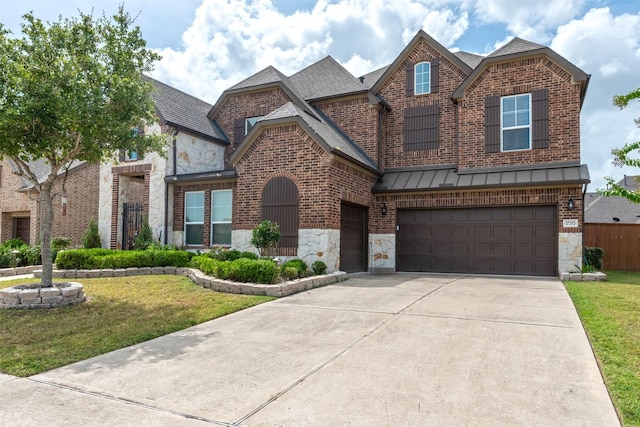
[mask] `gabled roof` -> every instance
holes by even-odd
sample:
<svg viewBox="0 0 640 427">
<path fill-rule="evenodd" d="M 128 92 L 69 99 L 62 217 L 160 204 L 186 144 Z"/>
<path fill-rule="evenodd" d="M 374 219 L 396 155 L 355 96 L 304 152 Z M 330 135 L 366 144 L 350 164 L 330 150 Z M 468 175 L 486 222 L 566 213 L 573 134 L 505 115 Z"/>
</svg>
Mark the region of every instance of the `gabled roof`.
<svg viewBox="0 0 640 427">
<path fill-rule="evenodd" d="M 41 183 L 45 181 L 52 169 L 46 159 L 38 159 L 27 163 L 27 164 L 36 177 L 39 183 Z M 23 186 L 17 190 L 20 191 L 33 189 L 34 185 L 24 177 L 20 176 Z M 73 160 L 67 170 L 71 171 L 85 164 L 85 161 Z M 19 173 L 20 169 L 14 162 L 9 159 L 9 164 L 15 173 Z M 64 169 L 57 174 L 60 175 L 64 174 L 66 170 Z"/>
<path fill-rule="evenodd" d="M 215 122 L 207 118 L 207 113 L 211 110 L 212 105 L 152 78 L 147 76 L 143 76 L 144 79 L 151 82 L 154 86 L 156 90 L 152 94 L 158 116 L 162 123 L 172 126 L 184 131 L 196 134 L 210 140 L 214 140 L 219 143 L 228 144 L 229 142 L 225 134 Z"/>
<path fill-rule="evenodd" d="M 307 101 L 354 93 L 366 92 L 368 88 L 341 65 L 331 56 L 327 56 L 321 60 L 290 76 L 289 81 L 297 88 Z"/>
<path fill-rule="evenodd" d="M 259 91 L 273 87 L 279 87 L 298 105 L 308 110 L 313 115 L 312 109 L 306 102 L 304 97 L 295 85 L 292 84 L 288 77 L 272 66 L 268 67 L 247 78 L 228 89 L 224 91 L 215 104 L 210 110 L 206 116 L 213 120 L 216 115 L 229 96 L 251 90 Z"/>
<path fill-rule="evenodd" d="M 472 69 L 476 68 L 480 62 L 484 59 L 484 56 L 472 53 L 462 51 L 458 51 L 453 54 L 460 59 L 465 63 Z"/>
<path fill-rule="evenodd" d="M 322 147 L 328 152 L 349 159 L 373 172 L 379 173 L 376 165 L 354 142 L 350 140 L 322 114 L 316 111 L 322 118 L 309 114 L 306 110 L 291 102 L 284 105 L 259 120 L 231 157 L 231 162 L 235 163 L 237 159 L 241 158 L 245 151 L 253 142 L 264 126 L 292 122 L 296 122 Z"/>
<path fill-rule="evenodd" d="M 472 70 L 472 68 L 446 48 L 422 30 L 420 30 L 398 56 L 371 88 L 372 92 L 376 93 L 391 74 L 404 62 L 406 58 L 413 50 L 418 43 L 422 40 L 438 51 L 442 56 L 446 58 L 466 74 L 469 74 Z"/>
<path fill-rule="evenodd" d="M 437 167 L 411 168 L 386 172 L 383 177 L 374 185 L 372 192 L 377 193 L 402 192 L 444 190 L 473 189 L 499 187 L 508 187 L 544 185 L 583 184 L 589 182 L 589 174 L 587 165 L 538 167 L 529 167 L 518 169 L 505 169 L 486 172 L 474 172 L 462 173 L 456 170 L 455 165 L 445 165 Z"/>
<path fill-rule="evenodd" d="M 618 196 L 603 196 L 597 193 L 587 193 L 584 200 L 585 208 L 585 223 L 616 223 L 625 224 L 640 223 L 640 204 L 636 204 L 624 197 Z M 632 191 L 639 191 L 640 187 L 639 176 L 626 176 L 616 184 L 626 189 Z"/>
<path fill-rule="evenodd" d="M 388 65 L 375 70 L 370 72 L 364 75 L 360 78 L 365 86 L 369 89 L 375 84 L 386 71 L 390 65 Z"/>
<path fill-rule="evenodd" d="M 460 99 L 464 98 L 466 90 L 489 65 L 496 63 L 515 60 L 543 55 L 547 57 L 571 74 L 573 82 L 578 83 L 582 85 L 581 96 L 581 103 L 584 99 L 590 76 L 551 49 L 547 47 L 515 37 L 515 38 L 483 59 L 475 68 L 472 73 L 468 75 L 462 83 L 454 92 L 452 96 L 453 99 Z"/>
</svg>

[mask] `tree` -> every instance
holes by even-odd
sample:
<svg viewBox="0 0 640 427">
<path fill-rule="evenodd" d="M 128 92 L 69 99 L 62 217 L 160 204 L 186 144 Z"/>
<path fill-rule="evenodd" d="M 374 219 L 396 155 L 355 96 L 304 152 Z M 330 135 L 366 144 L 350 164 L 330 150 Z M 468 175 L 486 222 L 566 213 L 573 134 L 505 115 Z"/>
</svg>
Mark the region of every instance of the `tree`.
<svg viewBox="0 0 640 427">
<path fill-rule="evenodd" d="M 613 164 L 617 166 L 625 166 L 640 167 L 640 159 L 631 157 L 632 153 L 637 153 L 640 149 L 640 141 L 625 144 L 621 149 L 615 149 L 611 151 L 614 156 Z M 640 203 L 640 192 L 631 190 L 619 185 L 610 177 L 604 177 L 607 184 L 607 190 L 598 190 L 599 193 L 605 196 L 619 196 L 624 197 L 635 203 Z M 624 95 L 616 95 L 613 99 L 613 104 L 623 109 L 634 99 L 640 99 L 640 87 Z M 637 118 L 633 121 L 640 127 L 640 118 Z"/>
<path fill-rule="evenodd" d="M 263 220 L 257 227 L 253 229 L 251 242 L 258 250 L 261 257 L 270 257 L 274 255 L 275 249 L 281 238 L 281 233 L 277 223 L 267 220 Z"/>
<path fill-rule="evenodd" d="M 19 174 L 36 188 L 40 207 L 40 233 L 43 267 L 42 286 L 52 285 L 52 264 L 50 244 L 53 215 L 53 200 L 58 194 L 54 189 L 64 187 L 65 172 L 74 160 L 96 163 L 116 158 L 119 150 L 135 150 L 139 152 L 162 152 L 164 139 L 158 135 L 145 135 L 137 130 L 154 120 L 154 107 L 151 97 L 153 86 L 142 79 L 142 73 L 152 71 L 153 63 L 161 57 L 147 49 L 138 26 L 133 27 L 134 21 L 121 5 L 117 13 L 110 18 L 103 14 L 99 19 L 79 12 L 79 17 L 67 19 L 59 18 L 57 22 L 44 24 L 30 13 L 23 16 L 22 38 L 14 37 L 0 25 L 0 158 L 9 158 L 16 166 Z M 48 175 L 39 181 L 30 163 L 43 158 L 51 169 Z"/>
</svg>

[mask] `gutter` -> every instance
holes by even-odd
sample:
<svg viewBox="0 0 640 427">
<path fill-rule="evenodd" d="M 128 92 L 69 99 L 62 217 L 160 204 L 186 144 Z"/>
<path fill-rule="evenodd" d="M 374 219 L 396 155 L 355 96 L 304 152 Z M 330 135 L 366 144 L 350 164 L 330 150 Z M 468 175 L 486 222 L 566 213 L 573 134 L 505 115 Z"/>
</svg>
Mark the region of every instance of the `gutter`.
<svg viewBox="0 0 640 427">
<path fill-rule="evenodd" d="M 164 237 L 163 241 L 165 245 L 168 243 L 168 217 L 169 203 L 168 199 L 169 187 L 169 182 L 165 182 L 164 212 Z M 177 176 L 177 135 L 180 131 L 175 127 L 171 133 L 172 141 L 172 152 L 173 160 L 172 158 L 173 177 L 176 178 Z"/>
</svg>

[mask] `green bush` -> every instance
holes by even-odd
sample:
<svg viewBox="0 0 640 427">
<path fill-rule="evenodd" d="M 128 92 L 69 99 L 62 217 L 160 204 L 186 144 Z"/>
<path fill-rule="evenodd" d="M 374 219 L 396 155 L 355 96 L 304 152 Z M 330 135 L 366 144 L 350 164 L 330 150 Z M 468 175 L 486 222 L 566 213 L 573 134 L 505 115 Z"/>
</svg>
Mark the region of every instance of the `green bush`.
<svg viewBox="0 0 640 427">
<path fill-rule="evenodd" d="M 50 246 L 52 250 L 57 252 L 58 251 L 67 249 L 70 245 L 71 243 L 71 239 L 67 237 L 53 237 L 51 240 Z"/>
<path fill-rule="evenodd" d="M 135 237 L 134 242 L 134 250 L 145 250 L 154 244 L 153 234 L 148 221 L 148 217 L 146 214 L 139 234 Z"/>
<path fill-rule="evenodd" d="M 212 258 L 207 255 L 193 257 L 189 266 L 196 268 L 206 274 L 224 280 L 231 280 L 241 282 L 245 282 L 266 284 L 273 283 L 277 280 L 279 272 L 277 266 L 273 261 L 268 260 L 241 258 L 231 261 L 222 261 Z"/>
<path fill-rule="evenodd" d="M 283 279 L 287 280 L 291 280 L 296 279 L 299 277 L 299 273 L 297 269 L 295 267 L 289 266 L 287 267 L 281 268 L 281 272 L 280 274 Z"/>
<path fill-rule="evenodd" d="M 322 275 L 326 274 L 327 270 L 327 264 L 320 260 L 316 260 L 312 265 L 312 270 L 314 275 Z"/>
<path fill-rule="evenodd" d="M 256 260 L 260 257 L 256 253 L 248 251 L 243 251 L 241 254 L 241 258 L 253 259 L 257 259 Z"/>
<path fill-rule="evenodd" d="M 9 239 L 2 243 L 1 247 L 12 249 L 16 249 L 21 247 L 27 245 L 22 239 L 18 238 L 13 238 L 15 239 Z"/>
<path fill-rule="evenodd" d="M 586 264 L 596 270 L 601 270 L 603 267 L 603 263 L 604 251 L 602 248 L 594 247 L 585 247 L 585 258 Z"/>
<path fill-rule="evenodd" d="M 185 267 L 189 262 L 191 256 L 187 251 L 173 250 L 161 250 L 157 249 L 142 251 L 126 251 L 94 248 L 96 249 L 78 249 L 63 251 L 59 252 L 56 258 L 56 264 L 57 268 L 66 269 L 90 269 L 113 268 L 169 266 Z"/>
<path fill-rule="evenodd" d="M 101 248 L 101 244 L 98 226 L 97 222 L 94 220 L 92 220 L 82 238 L 83 247 L 87 249 L 97 248 Z"/>
<path fill-rule="evenodd" d="M 208 254 L 209 258 L 215 259 L 219 261 L 230 261 L 241 258 L 242 256 L 241 252 L 237 250 L 222 248 L 213 248 Z"/>
<path fill-rule="evenodd" d="M 305 277 L 307 274 L 308 267 L 306 263 L 301 259 L 296 258 L 288 260 L 281 265 L 281 271 L 291 267 L 295 268 L 297 272 L 297 277 Z"/>
<path fill-rule="evenodd" d="M 264 219 L 252 232 L 252 237 L 251 242 L 258 250 L 261 257 L 269 257 L 274 255 L 275 249 L 281 238 L 281 233 L 278 224 Z"/>
</svg>

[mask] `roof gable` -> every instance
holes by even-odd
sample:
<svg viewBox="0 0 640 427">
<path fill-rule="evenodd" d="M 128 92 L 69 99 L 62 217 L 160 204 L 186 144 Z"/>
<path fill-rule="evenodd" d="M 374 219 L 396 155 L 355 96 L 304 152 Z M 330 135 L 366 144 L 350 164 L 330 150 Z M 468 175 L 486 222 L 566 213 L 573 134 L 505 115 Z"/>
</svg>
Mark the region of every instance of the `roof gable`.
<svg viewBox="0 0 640 427">
<path fill-rule="evenodd" d="M 371 87 L 371 91 L 375 93 L 378 92 L 384 83 L 397 68 L 401 66 L 407 57 L 415 48 L 420 41 L 423 40 L 441 54 L 445 58 L 459 68 L 465 74 L 469 74 L 472 70 L 472 68 L 446 48 L 422 30 L 420 30 L 392 63 L 377 80 L 375 84 Z"/>
<path fill-rule="evenodd" d="M 539 56 L 545 56 L 569 73 L 572 77 L 573 82 L 582 85 L 581 96 L 581 103 L 584 99 L 590 76 L 551 49 L 516 37 L 508 43 L 481 60 L 474 70 L 469 74 L 458 88 L 453 92 L 452 99 L 460 99 L 464 98 L 466 91 L 472 84 L 482 73 L 489 66 L 496 63 L 512 61 Z"/>
<path fill-rule="evenodd" d="M 368 89 L 361 81 L 356 78 L 333 58 L 328 56 L 289 77 L 290 82 L 299 90 L 306 100 L 325 98 L 359 92 L 364 92 Z"/>
<path fill-rule="evenodd" d="M 367 169 L 377 173 L 377 167 L 373 162 L 354 142 L 350 140 L 325 117 L 319 112 L 320 118 L 309 113 L 296 104 L 289 102 L 259 120 L 231 157 L 231 163 L 235 164 L 255 141 L 264 126 L 295 122 L 301 126 L 325 151 L 351 160 Z"/>
<path fill-rule="evenodd" d="M 216 123 L 208 118 L 207 115 L 212 106 L 205 102 L 159 81 L 147 76 L 142 77 L 154 85 L 155 90 L 152 94 L 158 116 L 163 123 L 177 128 L 184 131 L 191 132 L 208 139 L 221 143 L 228 144 L 228 139 L 224 133 Z"/>
<path fill-rule="evenodd" d="M 453 54 L 460 59 L 465 63 L 472 69 L 476 68 L 480 62 L 484 59 L 484 56 L 467 52 L 462 51 L 458 51 Z"/>
</svg>

